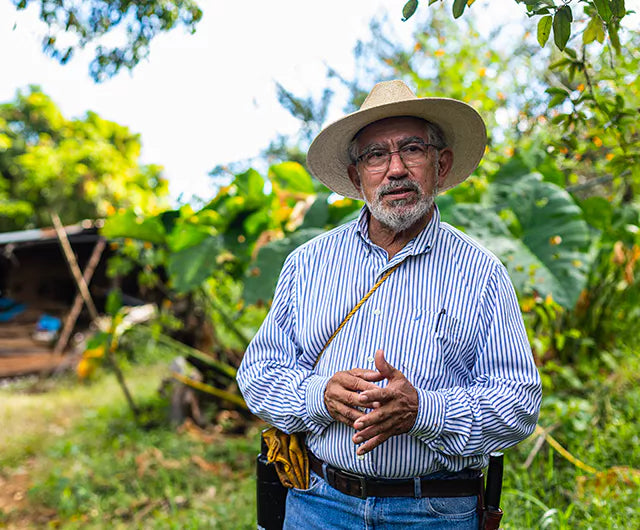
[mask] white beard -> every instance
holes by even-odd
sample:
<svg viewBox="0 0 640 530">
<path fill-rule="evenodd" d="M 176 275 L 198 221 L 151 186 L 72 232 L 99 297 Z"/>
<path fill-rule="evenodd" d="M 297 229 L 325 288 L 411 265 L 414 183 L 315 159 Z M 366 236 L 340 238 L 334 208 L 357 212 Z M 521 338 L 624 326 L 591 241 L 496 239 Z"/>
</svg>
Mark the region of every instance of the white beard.
<svg viewBox="0 0 640 530">
<path fill-rule="evenodd" d="M 437 185 L 431 195 L 425 195 L 416 183 L 412 181 L 404 180 L 391 183 L 379 188 L 374 199 L 370 200 L 365 194 L 364 200 L 372 216 L 383 225 L 395 232 L 400 232 L 409 228 L 421 220 L 430 211 L 434 204 L 438 192 Z M 389 205 L 383 204 L 383 196 L 387 193 L 398 188 L 408 188 L 416 192 L 418 196 L 415 202 L 408 204 L 411 199 L 399 199 L 391 201 Z"/>
</svg>

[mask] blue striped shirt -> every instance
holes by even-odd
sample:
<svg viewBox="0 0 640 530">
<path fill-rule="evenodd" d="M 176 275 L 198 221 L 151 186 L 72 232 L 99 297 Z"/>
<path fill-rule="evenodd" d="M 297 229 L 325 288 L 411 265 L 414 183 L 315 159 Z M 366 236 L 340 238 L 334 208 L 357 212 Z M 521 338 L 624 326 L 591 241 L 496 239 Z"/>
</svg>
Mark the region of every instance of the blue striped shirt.
<svg viewBox="0 0 640 530">
<path fill-rule="evenodd" d="M 488 462 L 488 452 L 513 445 L 530 435 L 536 424 L 541 398 L 541 387 L 514 290 L 505 268 L 496 257 L 473 240 L 441 220 L 437 208 L 428 226 L 391 259 L 368 238 L 368 214 L 365 206 L 358 219 L 327 232 L 299 247 L 285 260 L 269 313 L 247 350 L 238 373 L 239 386 L 252 412 L 286 432 L 308 431 L 307 444 L 316 456 L 339 468 L 370 477 L 406 478 L 443 470 L 456 471 L 466 468 L 483 468 Z M 338 371 L 359 368 L 375 369 L 373 353 L 381 347 L 389 364 L 402 371 L 418 391 L 419 409 L 415 424 L 408 433 L 392 437 L 362 458 L 357 458 L 352 428 L 331 418 L 324 403 L 324 391 L 329 378 Z M 313 365 L 320 351 L 344 318 L 387 269 L 402 261 L 402 265 L 380 286 L 331 342 L 314 370 Z"/>
</svg>

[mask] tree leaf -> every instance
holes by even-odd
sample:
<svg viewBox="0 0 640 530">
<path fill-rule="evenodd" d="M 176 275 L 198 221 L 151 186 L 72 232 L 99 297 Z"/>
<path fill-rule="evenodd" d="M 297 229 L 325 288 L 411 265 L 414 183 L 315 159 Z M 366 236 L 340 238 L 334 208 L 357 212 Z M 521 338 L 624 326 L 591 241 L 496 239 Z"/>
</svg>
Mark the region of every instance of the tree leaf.
<svg viewBox="0 0 640 530">
<path fill-rule="evenodd" d="M 550 16 L 545 16 L 540 19 L 537 26 L 537 40 L 541 47 L 544 47 L 550 35 L 551 31 L 553 18 L 549 15 Z"/>
<path fill-rule="evenodd" d="M 315 191 L 311 177 L 301 164 L 294 162 L 284 162 L 270 167 L 269 171 L 271 179 L 278 184 L 280 188 L 288 191 L 299 192 L 312 195 Z"/>
<path fill-rule="evenodd" d="M 272 299 L 275 287 L 283 264 L 287 256 L 299 246 L 316 236 L 322 234 L 324 230 L 316 228 L 310 228 L 296 231 L 288 237 L 268 243 L 260 249 L 254 263 L 250 266 L 249 271 L 244 283 L 244 299 L 247 304 L 254 304 L 260 301 L 265 303 Z"/>
<path fill-rule="evenodd" d="M 607 23 L 607 27 L 612 46 L 613 46 L 617 53 L 621 53 L 621 46 L 618 34 L 618 24 L 612 21 Z"/>
<path fill-rule="evenodd" d="M 613 221 L 614 210 L 612 204 L 603 197 L 593 196 L 581 201 L 579 204 L 583 211 L 585 218 L 589 220 L 590 225 L 602 231 L 607 231 L 610 227 Z"/>
<path fill-rule="evenodd" d="M 590 43 L 597 39 L 598 39 L 599 32 L 602 32 L 603 23 L 600 17 L 594 15 L 590 20 L 588 24 L 583 33 L 583 44 L 585 45 Z"/>
<path fill-rule="evenodd" d="M 625 0 L 611 0 L 611 10 L 613 15 L 620 19 L 624 17 L 626 13 Z"/>
<path fill-rule="evenodd" d="M 454 18 L 459 18 L 463 13 L 467 4 L 467 0 L 454 0 L 453 7 L 452 9 Z"/>
<path fill-rule="evenodd" d="M 401 20 L 405 21 L 409 19 L 415 12 L 418 6 L 418 0 L 411 0 L 407 1 L 403 8 L 403 19 Z"/>
<path fill-rule="evenodd" d="M 548 104 L 548 108 L 552 108 L 564 102 L 568 95 L 565 91 L 564 94 L 554 94 Z"/>
<path fill-rule="evenodd" d="M 189 247 L 195 246 L 215 234 L 215 228 L 197 223 L 183 222 L 176 226 L 172 232 L 168 234 L 166 240 L 168 248 L 172 252 L 179 252 Z"/>
<path fill-rule="evenodd" d="M 568 5 L 563 5 L 556 13 L 553 18 L 553 23 L 554 41 L 556 45 L 561 51 L 564 50 L 569 39 L 571 33 L 572 11 Z"/>
<path fill-rule="evenodd" d="M 611 20 L 612 13 L 609 0 L 592 0 L 595 6 L 600 17 L 607 23 Z"/>
<path fill-rule="evenodd" d="M 323 228 L 329 223 L 329 206 L 328 201 L 329 193 L 322 193 L 317 196 L 305 215 L 303 222 L 300 227 L 300 229 L 313 228 Z"/>
<path fill-rule="evenodd" d="M 539 293 L 551 294 L 555 300 L 565 308 L 573 307 L 586 283 L 590 259 L 588 251 L 592 236 L 582 211 L 571 196 L 563 189 L 549 182 L 545 182 L 539 173 L 531 173 L 516 180 L 504 179 L 494 182 L 490 190 L 491 201 L 496 211 L 508 208 L 515 214 L 522 232 L 521 241 L 530 255 L 534 256 L 538 264 L 533 261 L 520 264 L 526 268 L 513 272 L 530 274 L 528 263 L 536 266 L 533 276 L 528 277 L 534 287 Z M 506 264 L 511 272 L 513 265 Z M 517 254 L 513 259 L 517 261 Z"/>
<path fill-rule="evenodd" d="M 105 304 L 105 309 L 106 313 L 114 317 L 118 311 L 123 305 L 122 297 L 122 293 L 119 288 L 115 288 L 110 290 L 107 296 Z"/>
<path fill-rule="evenodd" d="M 178 252 L 171 254 L 168 259 L 167 267 L 173 288 L 179 293 L 186 293 L 198 286 L 207 278 L 211 275 L 216 267 L 216 259 L 221 250 L 222 246 L 219 237 L 209 237 L 201 242 L 197 245 L 188 247 Z"/>
<path fill-rule="evenodd" d="M 133 210 L 128 210 L 124 212 L 116 214 L 106 219 L 104 225 L 100 231 L 103 236 L 110 239 L 127 237 L 130 238 L 159 244 L 165 242 L 165 229 L 159 217 L 153 217 L 144 219 L 136 215 Z"/>
</svg>

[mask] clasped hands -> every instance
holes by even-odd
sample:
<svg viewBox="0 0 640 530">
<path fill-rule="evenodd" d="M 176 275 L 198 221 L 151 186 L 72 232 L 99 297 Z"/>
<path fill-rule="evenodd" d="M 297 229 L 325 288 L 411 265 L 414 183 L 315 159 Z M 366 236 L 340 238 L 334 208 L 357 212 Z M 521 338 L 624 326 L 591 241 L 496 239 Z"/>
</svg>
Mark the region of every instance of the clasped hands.
<svg viewBox="0 0 640 530">
<path fill-rule="evenodd" d="M 366 454 L 392 436 L 408 432 L 414 425 L 418 411 L 418 395 L 416 390 L 402 373 L 385 361 L 383 349 L 375 352 L 375 362 L 376 370 L 370 370 L 357 368 L 336 373 L 329 381 L 325 390 L 324 399 L 327 409 L 333 418 L 357 430 L 352 439 L 355 444 L 361 444 L 356 451 L 358 455 Z M 383 389 L 373 383 L 384 380 L 389 382 Z"/>
</svg>

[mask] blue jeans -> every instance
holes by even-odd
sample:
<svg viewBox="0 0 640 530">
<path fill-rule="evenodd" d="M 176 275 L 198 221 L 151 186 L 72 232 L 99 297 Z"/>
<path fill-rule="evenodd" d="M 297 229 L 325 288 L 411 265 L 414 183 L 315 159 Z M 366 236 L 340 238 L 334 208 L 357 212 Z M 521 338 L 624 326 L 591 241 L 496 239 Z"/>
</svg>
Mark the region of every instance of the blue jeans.
<svg viewBox="0 0 640 530">
<path fill-rule="evenodd" d="M 434 498 L 394 497 L 371 497 L 362 499 L 344 494 L 333 488 L 311 470 L 310 488 L 306 490 L 290 489 L 287 496 L 284 530 L 325 530 L 332 529 L 361 530 L 400 529 L 477 530 L 479 526 L 477 510 L 478 497 Z"/>
</svg>

